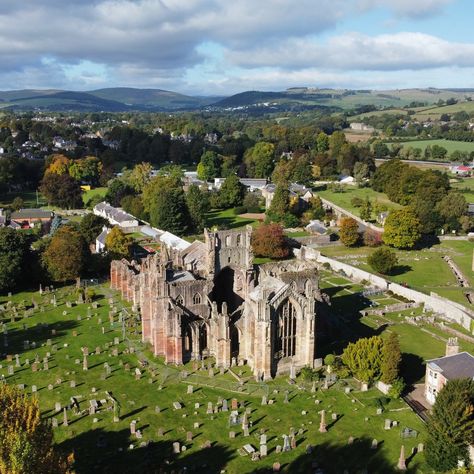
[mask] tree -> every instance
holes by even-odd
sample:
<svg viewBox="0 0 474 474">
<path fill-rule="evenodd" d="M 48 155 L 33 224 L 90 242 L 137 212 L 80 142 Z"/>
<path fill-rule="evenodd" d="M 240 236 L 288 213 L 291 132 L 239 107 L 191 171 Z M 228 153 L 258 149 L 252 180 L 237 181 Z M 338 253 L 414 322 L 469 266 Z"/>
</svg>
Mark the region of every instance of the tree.
<svg viewBox="0 0 474 474">
<path fill-rule="evenodd" d="M 22 273 L 26 271 L 30 254 L 30 245 L 29 240 L 25 234 L 8 227 L 0 228 L 0 292 L 14 288 L 21 280 L 25 280 Z"/>
<path fill-rule="evenodd" d="M 390 332 L 388 337 L 384 340 L 382 352 L 381 381 L 387 384 L 392 384 L 398 379 L 400 363 L 401 363 L 401 353 L 398 335 L 394 332 Z"/>
<path fill-rule="evenodd" d="M 222 208 L 229 208 L 239 206 L 242 204 L 245 193 L 245 187 L 240 181 L 237 175 L 233 174 L 226 178 L 220 189 L 219 194 L 219 201 Z"/>
<path fill-rule="evenodd" d="M 358 243 L 360 237 L 358 231 L 359 227 L 358 223 L 354 219 L 346 217 L 341 219 L 339 230 L 339 236 L 341 241 L 344 245 L 349 247 L 354 246 Z"/>
<path fill-rule="evenodd" d="M 259 257 L 280 258 L 286 258 L 289 254 L 289 249 L 285 238 L 283 234 L 283 228 L 281 225 L 274 223 L 263 224 L 253 231 L 251 241 L 252 248 L 255 256 Z"/>
<path fill-rule="evenodd" d="M 113 206 L 120 206 L 123 198 L 128 195 L 134 195 L 135 193 L 134 189 L 130 186 L 120 179 L 114 179 L 109 186 L 106 194 L 104 200 L 109 203 Z"/>
<path fill-rule="evenodd" d="M 245 196 L 243 201 L 243 205 L 247 210 L 247 212 L 252 213 L 260 213 L 261 211 L 262 203 L 262 199 L 261 195 L 257 192 L 247 192 Z"/>
<path fill-rule="evenodd" d="M 204 229 L 205 215 L 209 210 L 209 202 L 208 193 L 203 192 L 199 187 L 195 185 L 191 185 L 188 190 L 186 194 L 186 201 L 191 219 L 192 223 L 192 227 L 194 231 L 200 232 Z"/>
<path fill-rule="evenodd" d="M 143 202 L 140 196 L 127 195 L 122 198 L 120 204 L 124 211 L 136 217 L 141 220 L 148 220 L 148 216 L 144 208 Z"/>
<path fill-rule="evenodd" d="M 395 252 L 385 247 L 383 247 L 376 250 L 370 255 L 367 260 L 369 264 L 376 272 L 387 275 L 391 273 L 397 264 L 398 260 Z"/>
<path fill-rule="evenodd" d="M 278 222 L 282 221 L 287 213 L 289 213 L 290 205 L 290 194 L 288 188 L 285 186 L 277 185 L 275 190 L 274 195 L 269 208 L 267 214 L 271 220 Z"/>
<path fill-rule="evenodd" d="M 209 151 L 204 152 L 197 167 L 197 174 L 199 179 L 205 181 L 210 181 L 220 176 L 221 172 L 221 161 L 218 154 L 216 152 L 207 150 Z"/>
<path fill-rule="evenodd" d="M 466 214 L 468 209 L 468 204 L 464 196 L 459 193 L 451 192 L 444 196 L 441 200 L 437 205 L 437 210 L 442 217 L 446 220 L 450 218 L 455 218 L 457 219 Z"/>
<path fill-rule="evenodd" d="M 79 229 L 86 243 L 90 244 L 94 242 L 96 238 L 101 232 L 103 227 L 107 225 L 108 221 L 104 218 L 93 213 L 89 213 L 84 216 L 79 225 Z"/>
<path fill-rule="evenodd" d="M 71 177 L 80 182 L 84 182 L 96 185 L 99 181 L 100 176 L 102 171 L 102 164 L 99 159 L 93 156 L 89 156 L 83 159 L 72 161 L 69 167 L 68 171 Z"/>
<path fill-rule="evenodd" d="M 421 225 L 419 220 L 411 209 L 407 208 L 390 211 L 385 222 L 383 237 L 383 242 L 396 248 L 404 248 L 409 249 L 413 248 L 420 238 L 421 234 L 420 229 Z"/>
<path fill-rule="evenodd" d="M 467 447 L 474 442 L 474 381 L 470 379 L 459 379 L 457 380 L 450 380 L 438 394 L 427 426 L 428 438 L 426 445 L 426 458 L 430 466 L 437 471 L 446 471 L 456 468 L 459 459 L 468 460 Z"/>
<path fill-rule="evenodd" d="M 329 150 L 329 138 L 327 134 L 323 132 L 320 132 L 317 137 L 316 142 L 316 147 L 318 152 L 323 153 Z"/>
<path fill-rule="evenodd" d="M 47 161 L 49 165 L 46 170 L 46 173 L 55 174 L 60 175 L 68 173 L 69 167 L 71 164 L 71 160 L 65 156 L 61 154 L 57 154 L 49 157 Z"/>
<path fill-rule="evenodd" d="M 43 263 L 54 281 L 66 282 L 75 279 L 80 276 L 84 268 L 88 254 L 86 242 L 81 234 L 73 228 L 69 226 L 62 226 L 53 236 L 42 257 Z"/>
<path fill-rule="evenodd" d="M 361 219 L 365 221 L 369 221 L 371 219 L 373 210 L 371 201 L 367 198 L 366 198 L 362 205 L 360 209 L 360 215 Z"/>
<path fill-rule="evenodd" d="M 17 196 L 18 197 L 15 197 L 11 204 L 11 206 L 12 210 L 17 211 L 22 208 L 23 208 L 24 204 L 24 202 L 22 198 Z"/>
<path fill-rule="evenodd" d="M 46 173 L 40 185 L 40 191 L 45 197 L 49 204 L 55 206 L 68 209 L 76 208 L 80 208 L 83 206 L 82 195 L 82 191 L 78 182 L 73 178 L 67 174 L 58 175 L 51 173 Z"/>
<path fill-rule="evenodd" d="M 364 180 L 365 179 L 369 177 L 369 167 L 367 163 L 361 162 L 356 162 L 354 166 L 354 168 L 353 172 L 355 181 L 360 185 Z"/>
<path fill-rule="evenodd" d="M 151 164 L 147 162 L 143 162 L 134 166 L 134 167 L 131 171 L 127 177 L 127 182 L 137 193 L 141 193 L 148 182 L 150 181 L 153 168 Z"/>
<path fill-rule="evenodd" d="M 383 340 L 380 336 L 374 336 L 370 338 L 363 338 L 358 340 L 354 343 L 350 343 L 345 349 L 341 357 L 342 361 L 349 369 L 356 378 L 362 381 L 367 382 L 378 379 L 381 373 Z"/>
<path fill-rule="evenodd" d="M 152 225 L 161 229 L 177 235 L 183 235 L 189 230 L 190 222 L 190 217 L 184 193 L 181 187 L 163 188 L 154 198 L 150 205 L 150 220 Z"/>
<path fill-rule="evenodd" d="M 364 245 L 368 246 L 369 247 L 376 247 L 382 244 L 382 238 L 380 233 L 371 229 L 367 228 L 369 229 L 366 229 L 363 235 L 363 239 Z"/>
<path fill-rule="evenodd" d="M 274 145 L 271 143 L 261 141 L 247 151 L 245 157 L 245 164 L 247 168 L 247 173 L 249 177 L 258 178 L 266 178 L 271 175 L 274 167 L 273 159 L 274 155 Z"/>
<path fill-rule="evenodd" d="M 51 426 L 42 417 L 37 398 L 31 398 L 22 391 L 17 388 L 7 384 L 0 384 L 0 472 L 12 474 L 34 473 L 43 474 L 57 474 L 69 472 L 66 465 L 60 458 L 53 448 L 54 441 Z"/>
<path fill-rule="evenodd" d="M 107 235 L 105 239 L 105 245 L 107 250 L 111 256 L 115 259 L 128 258 L 130 254 L 131 247 L 133 243 L 133 238 L 129 235 L 125 234 L 118 226 L 114 226 Z"/>
</svg>

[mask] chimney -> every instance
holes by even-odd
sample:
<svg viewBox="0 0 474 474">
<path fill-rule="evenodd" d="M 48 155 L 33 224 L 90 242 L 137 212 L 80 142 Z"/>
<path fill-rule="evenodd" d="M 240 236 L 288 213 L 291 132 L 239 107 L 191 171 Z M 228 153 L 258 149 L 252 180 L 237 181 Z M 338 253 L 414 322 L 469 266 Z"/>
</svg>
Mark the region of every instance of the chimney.
<svg viewBox="0 0 474 474">
<path fill-rule="evenodd" d="M 452 337 L 448 339 L 446 346 L 446 356 L 449 356 L 454 355 L 459 353 L 459 347 L 458 338 L 456 337 Z"/>
</svg>

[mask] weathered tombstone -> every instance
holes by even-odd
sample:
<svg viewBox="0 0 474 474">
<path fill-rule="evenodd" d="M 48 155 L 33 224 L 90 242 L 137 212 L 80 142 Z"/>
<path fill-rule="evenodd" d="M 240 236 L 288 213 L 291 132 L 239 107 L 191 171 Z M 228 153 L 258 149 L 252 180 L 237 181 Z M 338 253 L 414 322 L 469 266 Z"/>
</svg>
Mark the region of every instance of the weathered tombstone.
<svg viewBox="0 0 474 474">
<path fill-rule="evenodd" d="M 250 436 L 250 434 L 248 426 L 245 426 L 243 429 L 243 436 L 246 437 Z"/>
<path fill-rule="evenodd" d="M 285 392 L 285 397 L 283 403 L 288 404 L 289 402 L 288 395 L 288 391 Z"/>
<path fill-rule="evenodd" d="M 397 466 L 398 470 L 403 471 L 404 471 L 408 468 L 406 468 L 405 451 L 404 445 L 402 445 L 401 448 L 399 460 Z"/>
<path fill-rule="evenodd" d="M 15 366 L 17 367 L 21 367 L 20 361 L 19 354 L 15 354 Z"/>
<path fill-rule="evenodd" d="M 56 412 L 60 412 L 62 409 L 61 403 L 60 402 L 56 402 L 55 405 L 55 410 Z"/>
<path fill-rule="evenodd" d="M 285 452 L 290 451 L 291 449 L 289 440 L 289 436 L 285 434 L 283 436 L 283 446 L 282 451 Z"/>
<path fill-rule="evenodd" d="M 32 393 L 36 393 L 37 391 L 37 387 L 36 385 L 32 385 L 31 389 Z"/>
<path fill-rule="evenodd" d="M 208 402 L 208 404 L 206 414 L 212 414 L 213 412 L 213 407 L 212 402 Z"/>
<path fill-rule="evenodd" d="M 158 413 L 156 414 L 160 413 L 161 410 L 159 406 L 157 404 L 155 407 L 155 413 Z"/>
<path fill-rule="evenodd" d="M 419 443 L 417 447 L 417 452 L 419 452 L 420 453 L 424 451 L 424 445 L 423 443 Z"/>
<path fill-rule="evenodd" d="M 238 410 L 238 403 L 237 399 L 233 398 L 231 401 L 231 410 Z"/>
<path fill-rule="evenodd" d="M 190 431 L 189 430 L 186 434 L 186 441 L 188 442 L 192 442 L 193 438 L 193 433 Z"/>
<path fill-rule="evenodd" d="M 179 454 L 181 450 L 180 449 L 180 443 L 178 442 L 173 442 L 173 453 L 175 454 Z"/>
<path fill-rule="evenodd" d="M 52 425 L 53 428 L 57 428 L 58 426 L 58 422 L 57 418 L 54 417 L 51 419 Z"/>
<path fill-rule="evenodd" d="M 187 389 L 187 393 L 188 395 L 193 394 L 193 385 L 188 385 Z"/>
<path fill-rule="evenodd" d="M 364 382 L 362 382 L 361 387 L 361 391 L 363 392 L 367 392 L 368 390 L 368 383 Z"/>
<path fill-rule="evenodd" d="M 136 420 L 132 420 L 130 424 L 130 433 L 131 435 L 135 435 L 136 431 L 136 422 L 137 424 Z"/>
<path fill-rule="evenodd" d="M 333 421 L 336 421 L 338 419 L 338 415 L 336 413 L 332 413 L 331 417 Z"/>
<path fill-rule="evenodd" d="M 97 346 L 95 350 L 95 354 L 98 355 L 100 355 L 101 354 L 101 350 L 100 346 Z"/>
<path fill-rule="evenodd" d="M 348 439 L 348 445 L 352 445 L 354 441 L 354 439 L 351 435 Z"/>
<path fill-rule="evenodd" d="M 267 442 L 267 438 L 266 434 L 261 434 L 260 436 L 259 443 L 262 444 L 266 444 Z"/>
<path fill-rule="evenodd" d="M 291 449 L 296 449 L 296 439 L 294 434 L 290 436 L 290 445 Z"/>
<path fill-rule="evenodd" d="M 229 434 L 229 439 L 235 439 L 235 433 L 234 431 L 230 431 Z"/>
<path fill-rule="evenodd" d="M 266 444 L 261 444 L 260 447 L 259 451 L 260 457 L 266 457 L 268 453 L 267 446 Z"/>
<path fill-rule="evenodd" d="M 327 431 L 325 419 L 325 410 L 322 410 L 321 413 L 321 419 L 319 428 L 319 432 L 322 433 L 328 432 Z"/>
<path fill-rule="evenodd" d="M 12 366 L 8 366 L 8 374 L 9 376 L 14 375 L 14 367 Z"/>
<path fill-rule="evenodd" d="M 381 415 L 383 411 L 382 408 L 377 408 L 376 413 L 377 415 Z"/>
<path fill-rule="evenodd" d="M 227 399 L 223 399 L 222 404 L 222 410 L 223 412 L 227 412 L 228 410 L 228 404 Z"/>
<path fill-rule="evenodd" d="M 261 405 L 267 405 L 267 398 L 264 394 L 264 396 L 262 396 Z"/>
<path fill-rule="evenodd" d="M 373 439 L 371 445 L 371 449 L 373 450 L 377 449 L 378 445 L 378 441 L 375 439 Z"/>
<path fill-rule="evenodd" d="M 180 410 L 182 407 L 181 403 L 180 403 L 176 401 L 174 403 L 173 401 L 173 406 L 175 410 Z"/>
<path fill-rule="evenodd" d="M 68 425 L 67 409 L 65 408 L 64 407 L 63 414 L 63 426 L 67 427 Z"/>
<path fill-rule="evenodd" d="M 385 419 L 384 425 L 384 429 L 386 430 L 390 430 L 392 425 L 392 423 L 390 419 Z"/>
<path fill-rule="evenodd" d="M 159 428 L 157 433 L 158 437 L 160 437 L 164 436 L 164 428 L 161 427 Z"/>
<path fill-rule="evenodd" d="M 88 371 L 88 365 L 87 354 L 84 354 L 83 359 L 83 371 Z"/>
<path fill-rule="evenodd" d="M 275 462 L 274 464 L 273 462 L 272 468 L 273 472 L 280 472 L 281 466 L 279 462 Z M 280 447 L 280 452 L 281 450 L 281 446 L 276 446 L 279 447 Z"/>
</svg>

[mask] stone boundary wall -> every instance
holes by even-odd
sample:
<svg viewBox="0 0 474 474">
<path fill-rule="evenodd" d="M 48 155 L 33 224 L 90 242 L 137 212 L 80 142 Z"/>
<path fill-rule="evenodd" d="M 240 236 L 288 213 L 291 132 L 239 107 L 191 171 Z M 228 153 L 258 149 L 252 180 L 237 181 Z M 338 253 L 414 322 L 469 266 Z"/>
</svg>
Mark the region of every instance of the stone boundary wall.
<svg viewBox="0 0 474 474">
<path fill-rule="evenodd" d="M 360 217 L 355 215 L 347 210 L 320 196 L 319 196 L 323 204 L 333 209 L 338 213 L 352 218 L 364 226 L 379 233 L 383 233 L 384 229 L 361 219 Z"/>
<path fill-rule="evenodd" d="M 441 297 L 433 293 L 429 295 L 420 292 L 386 280 L 386 279 L 334 259 L 323 256 L 319 251 L 305 247 L 301 247 L 303 249 L 294 251 L 298 258 L 314 260 L 321 264 L 328 263 L 334 271 L 342 271 L 351 279 L 357 282 L 365 281 L 369 282 L 369 286 L 374 286 L 386 291 L 390 291 L 407 299 L 416 303 L 424 304 L 425 308 L 443 316 L 448 320 L 452 320 L 459 324 L 467 330 L 471 331 L 474 324 L 474 311 L 468 309 L 457 303 Z"/>
</svg>

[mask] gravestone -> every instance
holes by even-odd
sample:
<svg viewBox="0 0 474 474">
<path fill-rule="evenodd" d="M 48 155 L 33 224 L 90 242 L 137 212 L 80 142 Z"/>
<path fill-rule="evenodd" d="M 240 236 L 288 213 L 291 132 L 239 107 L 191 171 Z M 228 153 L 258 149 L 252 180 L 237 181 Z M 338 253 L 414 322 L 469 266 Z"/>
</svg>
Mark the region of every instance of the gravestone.
<svg viewBox="0 0 474 474">
<path fill-rule="evenodd" d="M 76 383 L 75 380 L 71 380 L 70 383 L 70 388 L 74 388 L 76 387 Z"/>
<path fill-rule="evenodd" d="M 31 389 L 32 393 L 36 393 L 37 391 L 37 387 L 36 385 L 32 385 Z"/>
<path fill-rule="evenodd" d="M 377 450 L 378 445 L 378 441 L 375 439 L 373 439 L 371 445 L 371 449 L 375 450 L 376 448 Z"/>
<path fill-rule="evenodd" d="M 130 424 L 130 434 L 133 435 L 136 433 L 136 422 L 137 424 L 136 420 L 132 420 Z"/>
<path fill-rule="evenodd" d="M 212 402 L 208 402 L 206 413 L 207 414 L 212 414 L 213 412 L 213 407 Z"/>
<path fill-rule="evenodd" d="M 231 401 L 231 410 L 238 410 L 238 403 L 237 399 L 233 398 Z"/>
<path fill-rule="evenodd" d="M 175 454 L 179 454 L 181 451 L 180 447 L 180 443 L 178 442 L 173 442 L 173 453 Z"/>
<path fill-rule="evenodd" d="M 354 441 L 354 439 L 351 435 L 348 439 L 348 445 L 352 445 Z"/>
<path fill-rule="evenodd" d="M 181 403 L 180 403 L 176 401 L 174 403 L 173 401 L 173 406 L 175 410 L 179 410 L 183 408 L 182 407 Z"/>
<path fill-rule="evenodd" d="M 187 389 L 187 393 L 188 395 L 193 394 L 193 385 L 188 385 Z"/>
<path fill-rule="evenodd" d="M 229 434 L 229 439 L 235 439 L 235 433 L 234 431 L 230 431 Z"/>
<path fill-rule="evenodd" d="M 58 422 L 57 418 L 53 417 L 51 421 L 52 421 L 52 426 L 53 428 L 57 428 L 58 426 Z"/>
<path fill-rule="evenodd" d="M 188 442 L 192 442 L 193 438 L 193 433 L 190 431 L 189 430 L 186 434 L 186 441 Z"/>
<path fill-rule="evenodd" d="M 385 419 L 384 425 L 384 429 L 386 430 L 390 430 L 392 425 L 392 423 L 390 419 Z"/>
<path fill-rule="evenodd" d="M 266 444 L 261 444 L 260 447 L 259 451 L 260 457 L 266 457 L 268 453 L 267 446 Z"/>
<path fill-rule="evenodd" d="M 283 446 L 282 450 L 283 452 L 287 452 L 291 450 L 290 442 L 289 440 L 289 436 L 285 434 L 283 436 Z"/>
<path fill-rule="evenodd" d="M 228 410 L 228 406 L 227 399 L 223 399 L 222 404 L 222 410 L 223 412 L 227 412 Z"/>
</svg>

